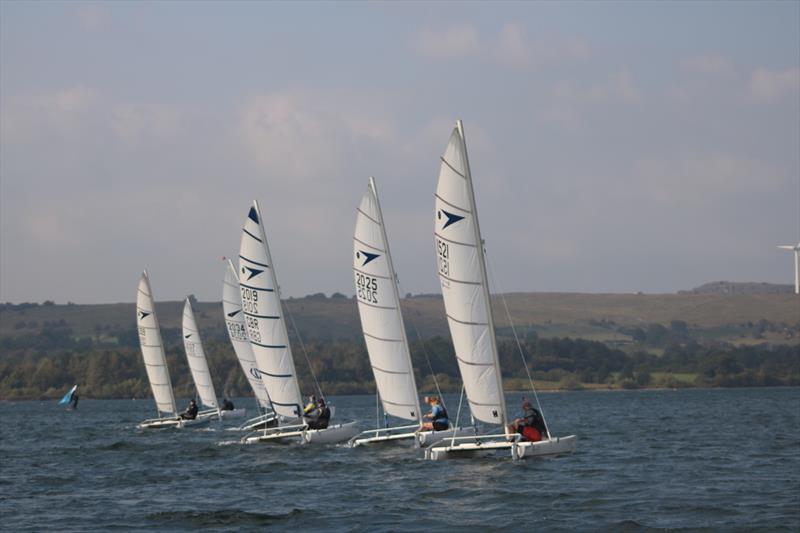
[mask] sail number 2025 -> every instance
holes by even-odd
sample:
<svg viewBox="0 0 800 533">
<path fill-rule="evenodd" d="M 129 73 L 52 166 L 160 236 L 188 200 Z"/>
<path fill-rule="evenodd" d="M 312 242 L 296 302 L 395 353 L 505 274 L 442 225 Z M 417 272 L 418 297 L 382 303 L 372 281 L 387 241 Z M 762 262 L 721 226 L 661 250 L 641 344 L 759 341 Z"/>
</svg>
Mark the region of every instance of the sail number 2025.
<svg viewBox="0 0 800 533">
<path fill-rule="evenodd" d="M 377 294 L 378 290 L 377 278 L 357 272 L 355 272 L 356 278 L 357 294 L 359 299 L 366 302 L 377 304 L 378 302 Z"/>
<path fill-rule="evenodd" d="M 440 239 L 436 238 L 437 254 L 437 260 L 439 272 L 447 277 L 449 274 L 449 244 Z"/>
</svg>

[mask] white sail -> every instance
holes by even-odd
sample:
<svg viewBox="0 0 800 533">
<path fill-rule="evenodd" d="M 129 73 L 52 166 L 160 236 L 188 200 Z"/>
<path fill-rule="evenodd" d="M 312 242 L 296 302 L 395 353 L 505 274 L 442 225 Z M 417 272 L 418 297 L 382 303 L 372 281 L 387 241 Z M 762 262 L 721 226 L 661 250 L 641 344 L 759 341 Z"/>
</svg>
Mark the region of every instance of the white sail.
<svg viewBox="0 0 800 533">
<path fill-rule="evenodd" d="M 391 259 L 381 211 L 374 180 L 370 178 L 369 186 L 362 199 L 357 212 L 354 240 L 354 269 L 356 293 L 362 328 L 379 395 L 385 414 L 408 420 L 420 420 L 420 413 L 417 389 L 401 312 L 395 273 Z"/>
<path fill-rule="evenodd" d="M 158 412 L 176 414 L 177 410 L 158 322 L 147 272 L 145 270 L 140 280 L 137 293 L 137 323 L 140 345 L 146 369 Z"/>
<path fill-rule="evenodd" d="M 202 405 L 208 408 L 218 409 L 218 402 L 199 332 L 190 300 L 186 298 L 183 312 L 182 329 L 185 350 L 189 367 Z"/>
<path fill-rule="evenodd" d="M 258 205 L 255 201 L 245 221 L 242 232 L 239 268 L 238 272 L 243 306 L 248 336 L 274 410 L 279 415 L 286 418 L 296 418 L 302 414 L 302 401 L 281 305 L 279 290 Z"/>
<path fill-rule="evenodd" d="M 270 402 L 268 394 L 259 372 L 257 363 L 247 333 L 241 300 L 240 287 L 236 269 L 232 262 L 228 260 L 223 286 L 223 306 L 224 318 L 229 338 L 246 377 L 262 409 L 270 409 Z"/>
<path fill-rule="evenodd" d="M 435 240 L 438 270 L 449 327 L 466 393 L 473 417 L 487 423 L 506 425 L 506 414 L 493 321 L 491 312 L 483 248 L 479 228 L 463 130 L 459 120 L 451 136 L 441 162 L 435 202 Z"/>
</svg>

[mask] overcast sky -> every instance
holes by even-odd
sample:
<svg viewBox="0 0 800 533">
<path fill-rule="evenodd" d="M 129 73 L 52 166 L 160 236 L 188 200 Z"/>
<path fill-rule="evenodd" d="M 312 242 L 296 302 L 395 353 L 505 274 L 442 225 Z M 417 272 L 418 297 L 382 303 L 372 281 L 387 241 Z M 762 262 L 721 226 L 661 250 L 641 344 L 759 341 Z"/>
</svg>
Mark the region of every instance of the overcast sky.
<svg viewBox="0 0 800 533">
<path fill-rule="evenodd" d="M 352 294 L 351 252 L 355 210 L 370 174 L 376 176 L 402 293 L 439 292 L 433 244 L 433 197 L 439 162 L 456 118 L 464 120 L 482 228 L 495 278 L 503 291 L 671 292 L 714 280 L 792 282 L 792 254 L 775 247 L 800 240 L 800 2 L 372 3 L 3 2 L 0 12 L 0 301 L 133 302 L 140 271 L 148 268 L 157 300 L 176 300 L 192 292 L 201 300 L 220 300 L 224 267 L 220 257 L 238 254 L 240 228 L 253 198 L 260 202 L 279 280 L 285 296 L 337 291 Z"/>
</svg>

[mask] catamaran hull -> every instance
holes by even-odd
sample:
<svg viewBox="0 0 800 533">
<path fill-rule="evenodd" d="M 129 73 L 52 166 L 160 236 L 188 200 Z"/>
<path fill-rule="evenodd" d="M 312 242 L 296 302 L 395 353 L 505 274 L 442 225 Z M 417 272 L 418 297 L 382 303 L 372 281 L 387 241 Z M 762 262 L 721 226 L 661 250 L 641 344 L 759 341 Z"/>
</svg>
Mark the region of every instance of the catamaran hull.
<svg viewBox="0 0 800 533">
<path fill-rule="evenodd" d="M 456 437 L 463 437 L 475 435 L 476 431 L 475 427 L 460 427 L 442 431 L 430 431 L 420 432 L 418 435 L 418 443 L 420 447 L 427 447 L 446 439 Z"/>
<path fill-rule="evenodd" d="M 569 454 L 575 451 L 577 444 L 577 439 L 575 435 L 565 437 L 559 437 L 537 442 L 507 442 L 499 441 L 481 442 L 477 440 L 473 442 L 465 442 L 449 445 L 445 441 L 426 449 L 425 458 L 433 460 L 441 460 L 460 457 L 479 457 L 492 456 L 508 452 L 513 459 L 524 459 L 536 457 L 550 457 Z"/>
<path fill-rule="evenodd" d="M 348 441 L 359 433 L 356 421 L 346 423 L 329 426 L 329 428 L 317 430 L 306 430 L 303 439 L 306 444 L 335 444 Z"/>
<path fill-rule="evenodd" d="M 240 431 L 256 431 L 277 426 L 278 422 L 277 417 L 274 413 L 267 414 L 252 418 L 246 421 L 236 429 Z"/>
<path fill-rule="evenodd" d="M 152 419 L 144 421 L 137 425 L 137 429 L 153 429 L 176 428 L 193 427 L 207 424 L 212 420 L 209 418 L 199 418 L 199 417 L 193 420 L 185 420 L 173 418 Z"/>
<path fill-rule="evenodd" d="M 408 432 L 383 435 L 375 435 L 371 437 L 366 436 L 361 438 L 352 439 L 350 443 L 350 447 L 356 447 L 386 444 L 394 444 L 421 447 L 426 447 L 432 444 L 440 442 L 449 438 L 470 436 L 475 434 L 475 427 L 464 427 L 441 431 Z M 363 433 L 366 435 L 373 433 L 369 431 Z"/>
<path fill-rule="evenodd" d="M 224 419 L 241 418 L 245 416 L 246 412 L 246 408 L 238 408 L 240 409 L 226 410 L 220 410 L 220 417 Z"/>
</svg>

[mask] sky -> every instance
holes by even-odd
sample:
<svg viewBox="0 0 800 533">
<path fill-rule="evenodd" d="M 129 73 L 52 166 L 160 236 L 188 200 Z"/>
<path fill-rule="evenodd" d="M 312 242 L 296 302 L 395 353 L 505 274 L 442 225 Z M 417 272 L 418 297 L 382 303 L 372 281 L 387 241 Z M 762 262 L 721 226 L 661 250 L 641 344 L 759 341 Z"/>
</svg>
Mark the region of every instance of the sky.
<svg viewBox="0 0 800 533">
<path fill-rule="evenodd" d="M 220 300 L 225 256 L 237 257 L 241 228 L 252 200 L 259 200 L 279 282 L 285 298 L 319 292 L 354 294 L 351 257 L 355 209 L 371 175 L 375 175 L 402 294 L 439 292 L 433 240 L 433 198 L 440 159 L 456 119 L 463 119 L 483 236 L 496 291 L 621 292 L 673 292 L 716 280 L 792 283 L 792 254 L 775 246 L 800 241 L 800 2 L 296 2 L 4 2 L 0 3 L 0 301 L 132 302 L 141 270 L 147 268 L 157 300 L 178 300 L 191 293 L 201 300 Z"/>
</svg>

